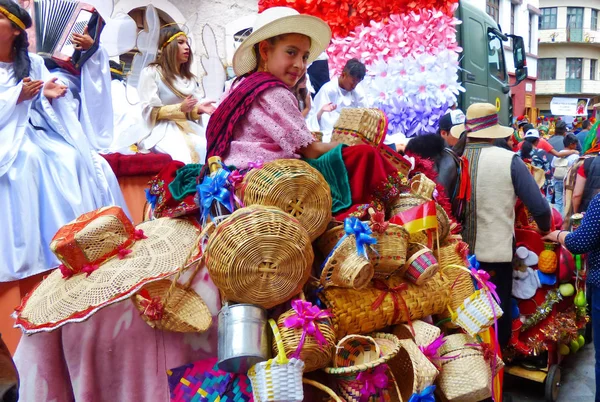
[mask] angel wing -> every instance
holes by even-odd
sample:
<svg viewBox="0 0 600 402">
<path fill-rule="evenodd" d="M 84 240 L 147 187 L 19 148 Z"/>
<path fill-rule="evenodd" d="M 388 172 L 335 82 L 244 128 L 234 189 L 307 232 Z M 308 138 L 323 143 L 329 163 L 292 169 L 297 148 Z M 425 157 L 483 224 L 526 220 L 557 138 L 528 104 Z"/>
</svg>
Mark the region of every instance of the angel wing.
<svg viewBox="0 0 600 402">
<path fill-rule="evenodd" d="M 223 94 L 226 78 L 226 73 L 225 68 L 218 54 L 217 40 L 212 29 L 209 25 L 205 25 L 202 34 L 203 44 L 207 54 L 201 57 L 201 64 L 206 73 L 202 79 L 202 86 L 206 98 L 211 100 L 218 101 Z"/>
<path fill-rule="evenodd" d="M 152 5 L 148 5 L 145 12 L 145 26 L 143 31 L 139 32 L 136 43 L 139 52 L 133 58 L 131 66 L 131 71 L 128 77 L 127 83 L 129 95 L 130 87 L 134 89 L 138 86 L 140 74 L 143 69 L 156 59 L 158 51 L 158 44 L 160 29 L 160 22 L 158 14 L 156 10 Z"/>
</svg>

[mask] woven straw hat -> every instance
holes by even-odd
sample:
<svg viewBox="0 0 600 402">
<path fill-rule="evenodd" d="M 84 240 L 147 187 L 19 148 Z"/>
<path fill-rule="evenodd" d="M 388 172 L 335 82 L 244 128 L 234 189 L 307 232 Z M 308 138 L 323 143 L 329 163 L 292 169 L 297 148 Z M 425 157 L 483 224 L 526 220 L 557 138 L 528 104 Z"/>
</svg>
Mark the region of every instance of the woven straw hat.
<svg viewBox="0 0 600 402">
<path fill-rule="evenodd" d="M 108 207 L 87 213 L 59 229 L 51 243 L 51 249 L 63 263 L 25 297 L 16 312 L 16 325 L 22 328 L 26 333 L 49 332 L 67 323 L 84 321 L 100 309 L 131 296 L 146 284 L 166 277 L 174 273 L 196 253 L 199 234 L 199 228 L 189 220 L 164 218 L 146 222 L 134 227 L 120 207 Z"/>
<path fill-rule="evenodd" d="M 467 109 L 466 120 L 464 124 L 460 124 L 452 127 L 451 132 L 452 136 L 459 138 L 464 131 L 467 131 L 467 137 L 474 138 L 484 138 L 488 139 L 503 138 L 507 137 L 513 134 L 512 128 L 499 125 L 497 111 L 494 105 L 487 103 L 474 103 Z"/>
<path fill-rule="evenodd" d="M 234 71 L 237 76 L 241 76 L 254 70 L 257 65 L 257 59 L 254 50 L 254 45 L 264 40 L 281 35 L 293 33 L 303 34 L 311 39 L 310 53 L 307 61 L 307 65 L 313 62 L 327 47 L 331 39 L 331 31 L 328 25 L 322 20 L 313 16 L 299 14 L 296 10 L 286 7 L 273 7 L 264 11 L 257 16 L 253 26 L 253 31 L 242 43 L 236 51 L 233 57 L 233 65 Z"/>
</svg>

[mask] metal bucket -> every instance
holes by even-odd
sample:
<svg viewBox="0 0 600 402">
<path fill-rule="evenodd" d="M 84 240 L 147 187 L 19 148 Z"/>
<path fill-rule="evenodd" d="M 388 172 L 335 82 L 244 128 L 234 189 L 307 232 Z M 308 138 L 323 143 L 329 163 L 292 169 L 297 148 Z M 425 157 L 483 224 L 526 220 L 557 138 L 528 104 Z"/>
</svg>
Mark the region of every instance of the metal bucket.
<svg viewBox="0 0 600 402">
<path fill-rule="evenodd" d="M 271 345 L 267 329 L 267 312 L 263 308 L 249 304 L 238 304 L 234 305 L 225 305 L 218 314 L 218 366 L 220 370 L 236 373 L 245 373 L 255 364 L 270 359 Z"/>
</svg>

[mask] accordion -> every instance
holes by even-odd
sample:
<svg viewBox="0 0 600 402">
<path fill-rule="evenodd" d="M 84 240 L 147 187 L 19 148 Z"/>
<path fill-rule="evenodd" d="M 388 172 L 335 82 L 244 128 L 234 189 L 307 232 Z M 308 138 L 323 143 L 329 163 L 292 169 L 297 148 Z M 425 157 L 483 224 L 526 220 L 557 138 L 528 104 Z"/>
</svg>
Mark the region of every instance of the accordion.
<svg viewBox="0 0 600 402">
<path fill-rule="evenodd" d="M 51 56 L 58 66 L 78 76 L 82 64 L 96 51 L 99 45 L 101 31 L 104 26 L 104 22 L 94 7 L 88 4 L 74 0 L 35 0 L 33 10 L 35 25 L 35 32 L 36 52 L 42 55 Z M 88 33 L 94 40 L 94 46 L 83 54 L 79 48 L 78 50 L 72 40 L 73 33 L 82 34 L 87 26 Z"/>
</svg>

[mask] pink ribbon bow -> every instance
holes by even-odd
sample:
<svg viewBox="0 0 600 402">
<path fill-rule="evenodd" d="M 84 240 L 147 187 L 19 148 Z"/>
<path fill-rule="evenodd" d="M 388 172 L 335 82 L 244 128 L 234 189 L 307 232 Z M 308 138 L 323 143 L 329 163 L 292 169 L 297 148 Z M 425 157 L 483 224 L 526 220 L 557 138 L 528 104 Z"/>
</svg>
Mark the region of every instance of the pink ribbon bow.
<svg viewBox="0 0 600 402">
<path fill-rule="evenodd" d="M 260 169 L 263 167 L 264 163 L 262 160 L 258 159 L 254 162 L 249 162 L 248 165 L 248 169 Z"/>
<path fill-rule="evenodd" d="M 88 265 L 84 265 L 82 269 L 82 272 L 86 273 L 86 277 L 87 277 L 92 273 L 99 268 L 99 265 L 93 264 L 86 264 Z"/>
<path fill-rule="evenodd" d="M 137 240 L 147 239 L 147 237 L 142 229 L 135 229 L 134 232 L 134 239 Z"/>
<path fill-rule="evenodd" d="M 231 205 L 234 205 L 234 200 L 241 208 L 245 207 L 243 201 L 237 197 L 235 191 L 243 181 L 244 177 L 238 170 L 234 170 L 228 175 L 227 179 L 230 184 L 232 188 L 231 195 Z"/>
<path fill-rule="evenodd" d="M 386 231 L 389 225 L 389 222 L 385 222 L 385 215 L 383 212 L 379 211 L 374 213 L 371 216 L 372 229 L 374 232 L 383 233 Z"/>
<path fill-rule="evenodd" d="M 123 259 L 127 257 L 133 250 L 125 248 L 122 246 L 118 246 L 118 258 L 122 260 Z"/>
<path fill-rule="evenodd" d="M 388 379 L 386 372 L 388 368 L 387 365 L 378 365 L 373 371 L 369 372 L 368 371 L 360 372 L 357 377 L 357 381 L 361 382 L 362 386 L 360 392 L 361 393 L 360 402 L 368 402 L 371 397 L 379 394 L 380 391 L 388 388 Z"/>
<path fill-rule="evenodd" d="M 164 306 L 162 302 L 160 297 L 158 296 L 152 298 L 149 293 L 147 289 L 143 289 L 138 293 L 142 298 L 140 304 L 144 309 L 142 314 L 152 321 L 160 321 L 162 318 L 164 310 Z"/>
<path fill-rule="evenodd" d="M 295 315 L 289 317 L 284 320 L 284 326 L 288 328 L 302 328 L 302 334 L 297 348 L 292 357 L 297 358 L 305 342 L 307 334 L 313 336 L 318 343 L 319 347 L 323 347 L 327 345 L 327 341 L 319 329 L 315 322 L 321 320 L 328 318 L 332 316 L 330 312 L 326 310 L 321 310 L 318 306 L 314 306 L 309 302 L 301 300 L 295 300 L 291 302 L 292 308 L 296 313 Z"/>
<path fill-rule="evenodd" d="M 489 273 L 481 269 L 477 270 L 475 268 L 471 268 L 471 272 L 472 274 L 480 285 L 482 289 L 487 290 L 491 293 L 498 303 L 500 303 L 500 299 L 496 291 L 496 285 L 491 282 Z"/>
<path fill-rule="evenodd" d="M 74 271 L 69 268 L 63 264 L 60 264 L 59 267 L 58 267 L 62 275 L 63 279 L 66 279 L 71 277 L 74 275 Z"/>
<path fill-rule="evenodd" d="M 419 348 L 427 358 L 431 362 L 437 367 L 436 360 L 449 360 L 454 359 L 459 357 L 458 355 L 450 356 L 445 356 L 443 357 L 439 356 L 439 348 L 444 345 L 445 342 L 444 335 L 440 335 L 439 337 L 435 339 L 435 340 L 425 347 L 420 345 Z"/>
</svg>

